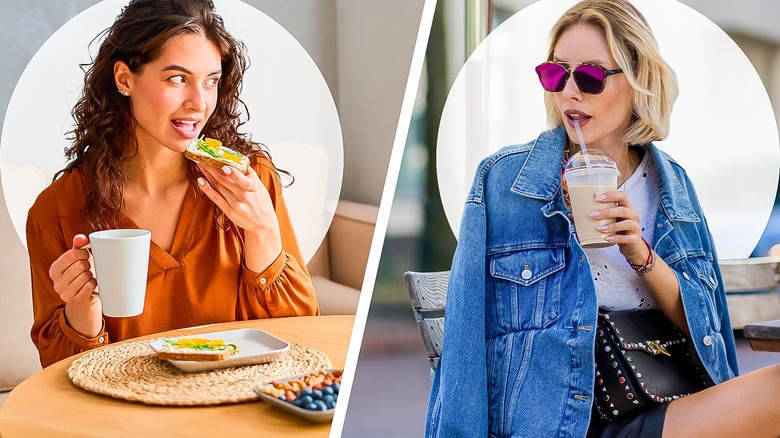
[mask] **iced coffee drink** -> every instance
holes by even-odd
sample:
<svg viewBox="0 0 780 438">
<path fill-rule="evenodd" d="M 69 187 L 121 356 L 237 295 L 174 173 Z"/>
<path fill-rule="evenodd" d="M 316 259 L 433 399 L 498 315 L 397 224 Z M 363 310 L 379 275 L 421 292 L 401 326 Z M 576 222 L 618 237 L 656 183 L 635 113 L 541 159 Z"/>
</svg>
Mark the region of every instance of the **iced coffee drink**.
<svg viewBox="0 0 780 438">
<path fill-rule="evenodd" d="M 568 188 L 570 202 L 575 224 L 576 233 L 581 246 L 588 248 L 596 248 L 610 246 L 614 244 L 605 239 L 607 235 L 598 231 L 595 227 L 615 222 L 615 218 L 596 220 L 588 215 L 594 211 L 614 207 L 616 204 L 599 202 L 594 199 L 605 192 L 617 190 L 617 182 L 620 174 L 614 160 L 606 153 L 596 150 L 588 150 L 588 160 L 584 159 L 581 153 L 576 153 L 568 160 L 564 173 L 564 179 Z"/>
</svg>

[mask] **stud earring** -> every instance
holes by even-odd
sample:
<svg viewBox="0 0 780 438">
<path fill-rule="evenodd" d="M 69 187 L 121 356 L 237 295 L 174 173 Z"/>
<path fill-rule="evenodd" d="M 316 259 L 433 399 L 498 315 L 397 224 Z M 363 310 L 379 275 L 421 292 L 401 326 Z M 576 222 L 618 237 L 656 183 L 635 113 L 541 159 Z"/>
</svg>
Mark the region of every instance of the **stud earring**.
<svg viewBox="0 0 780 438">
<path fill-rule="evenodd" d="M 126 90 L 118 90 L 121 95 L 122 93 L 122 95 L 127 97 L 128 95 L 129 97 L 129 92 Z"/>
</svg>

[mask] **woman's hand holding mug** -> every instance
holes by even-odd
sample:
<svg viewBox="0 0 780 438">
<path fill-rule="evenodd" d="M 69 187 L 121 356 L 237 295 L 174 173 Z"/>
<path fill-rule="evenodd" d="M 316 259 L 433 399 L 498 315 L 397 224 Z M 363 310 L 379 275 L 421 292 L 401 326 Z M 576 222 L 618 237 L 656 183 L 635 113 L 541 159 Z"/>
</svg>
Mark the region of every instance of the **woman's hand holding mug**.
<svg viewBox="0 0 780 438">
<path fill-rule="evenodd" d="M 61 300 L 67 304 L 77 306 L 86 306 L 95 304 L 99 299 L 92 294 L 98 285 L 94 275 L 94 269 L 90 252 L 83 248 L 90 243 L 88 239 L 84 234 L 74 235 L 72 248 L 65 252 L 52 264 L 49 270 L 49 275 L 53 282 L 55 292 L 59 295 Z"/>
</svg>

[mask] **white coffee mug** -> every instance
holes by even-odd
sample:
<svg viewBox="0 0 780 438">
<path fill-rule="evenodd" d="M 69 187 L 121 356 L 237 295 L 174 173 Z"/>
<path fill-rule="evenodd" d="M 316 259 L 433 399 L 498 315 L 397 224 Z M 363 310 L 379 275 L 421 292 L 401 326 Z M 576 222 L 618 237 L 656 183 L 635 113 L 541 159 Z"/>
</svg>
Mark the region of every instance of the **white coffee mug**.
<svg viewBox="0 0 780 438">
<path fill-rule="evenodd" d="M 104 315 L 114 317 L 126 317 L 139 315 L 143 312 L 146 289 L 151 235 L 150 231 L 137 229 L 116 229 L 93 232 L 89 235 L 90 247 L 91 247 L 98 286 L 98 292 L 101 300 Z"/>
</svg>

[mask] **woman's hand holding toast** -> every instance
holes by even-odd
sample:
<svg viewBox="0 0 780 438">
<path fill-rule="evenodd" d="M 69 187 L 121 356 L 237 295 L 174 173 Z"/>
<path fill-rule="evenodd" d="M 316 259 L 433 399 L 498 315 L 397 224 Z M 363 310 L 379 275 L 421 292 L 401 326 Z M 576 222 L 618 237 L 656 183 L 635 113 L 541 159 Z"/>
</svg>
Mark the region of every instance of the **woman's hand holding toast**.
<svg viewBox="0 0 780 438">
<path fill-rule="evenodd" d="M 197 164 L 205 177 L 197 179 L 202 191 L 220 208 L 235 225 L 244 230 L 246 242 L 246 263 L 248 268 L 255 272 L 261 272 L 272 263 L 281 252 L 282 248 L 278 220 L 268 191 L 252 167 L 244 174 L 228 166 L 220 168 L 202 164 Z"/>
</svg>

